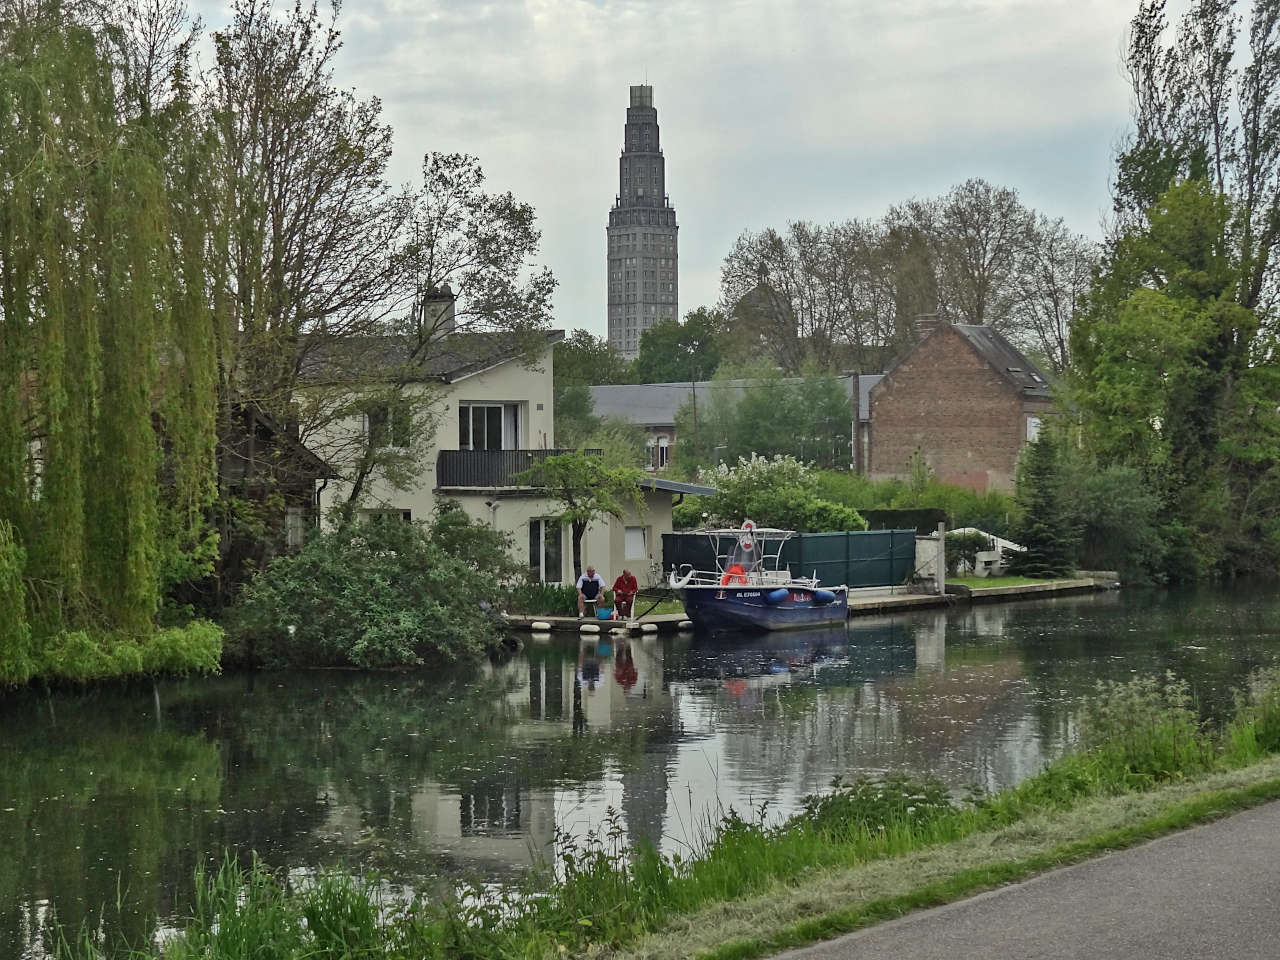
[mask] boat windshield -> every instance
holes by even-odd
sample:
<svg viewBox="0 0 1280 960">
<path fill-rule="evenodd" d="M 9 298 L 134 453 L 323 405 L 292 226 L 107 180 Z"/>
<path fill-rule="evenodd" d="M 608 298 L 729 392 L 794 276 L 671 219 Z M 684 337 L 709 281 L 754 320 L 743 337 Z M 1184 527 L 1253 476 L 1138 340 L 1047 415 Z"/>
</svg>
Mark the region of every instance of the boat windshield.
<svg viewBox="0 0 1280 960">
<path fill-rule="evenodd" d="M 749 573 L 756 571 L 762 564 L 760 545 L 754 536 L 748 534 L 738 538 L 728 556 L 727 568 L 740 567 L 742 572 Z"/>
</svg>

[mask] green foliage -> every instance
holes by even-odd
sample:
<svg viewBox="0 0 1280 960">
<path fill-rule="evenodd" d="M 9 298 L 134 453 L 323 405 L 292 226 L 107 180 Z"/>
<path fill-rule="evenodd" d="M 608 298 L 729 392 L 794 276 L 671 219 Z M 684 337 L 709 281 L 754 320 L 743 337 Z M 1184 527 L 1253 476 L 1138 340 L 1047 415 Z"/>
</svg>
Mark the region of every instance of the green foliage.
<svg viewBox="0 0 1280 960">
<path fill-rule="evenodd" d="M 962 564 L 968 571 L 976 570 L 977 553 L 992 549 L 991 538 L 975 529 L 958 533 L 954 532 L 946 534 L 946 551 L 947 573 L 954 576 Z"/>
<path fill-rule="evenodd" d="M 940 509 L 945 512 L 948 526 L 953 528 L 973 527 L 996 536 L 1009 537 L 1017 508 L 1011 496 L 998 490 L 978 491 L 942 483 L 930 475 L 924 484 L 913 487 L 898 478 L 875 482 L 864 476 L 839 471 L 821 471 L 818 475 L 818 496 L 864 511 L 876 509 Z"/>
<path fill-rule="evenodd" d="M 229 653 L 233 658 L 277 666 L 352 666 L 371 668 L 414 666 L 475 658 L 499 642 L 504 587 L 490 571 L 478 568 L 470 559 L 448 553 L 442 543 L 479 540 L 473 530 L 460 534 L 455 510 L 446 508 L 438 518 L 442 542 L 420 524 L 389 520 L 345 525 L 315 537 L 295 556 L 278 558 L 247 587 L 231 613 Z"/>
<path fill-rule="evenodd" d="M 733 468 L 723 463 L 702 475 L 702 480 L 717 490 L 715 495 L 704 498 L 697 506 L 708 515 L 705 521 L 711 525 L 737 526 L 749 518 L 761 526 L 771 526 L 803 532 L 823 532 L 866 529 L 865 522 L 855 509 L 817 497 L 817 476 L 812 467 L 791 457 L 775 456 L 771 459 L 753 455 L 749 459 L 741 458 Z"/>
<path fill-rule="evenodd" d="M 215 674 L 220 671 L 224 634 L 222 628 L 210 622 L 197 620 L 184 625 L 160 629 L 142 639 L 119 632 L 96 633 L 85 630 L 62 631 L 45 638 L 35 665 L 34 674 L 53 680 L 81 683 L 140 675 L 185 675 L 189 673 Z"/>
<path fill-rule="evenodd" d="M 1258 266 L 1241 260 L 1236 240 L 1241 207 L 1202 180 L 1186 180 L 1168 187 L 1117 240 L 1096 281 L 1088 305 L 1073 327 L 1072 345 L 1077 367 L 1070 399 L 1081 410 L 1085 448 L 1100 469 L 1123 468 L 1140 478 L 1143 517 L 1160 517 L 1138 535 L 1155 554 L 1146 565 L 1150 576 L 1184 580 L 1252 572 L 1274 574 L 1280 567 L 1280 382 L 1273 363 L 1274 338 L 1249 306 L 1255 299 L 1242 278 Z M 1115 484 L 1095 492 L 1101 499 L 1116 492 Z M 1126 546 L 1131 556 L 1141 548 L 1131 542 Z"/>
<path fill-rule="evenodd" d="M 0 518 L 22 551 L 31 662 L 49 664 L 58 677 L 113 675 L 132 669 L 148 646 L 164 590 L 176 574 L 206 567 L 212 542 L 207 514 L 213 496 L 216 363 L 213 282 L 207 261 L 209 222 L 206 157 L 190 99 L 178 84 L 167 103 L 140 114 L 130 111 L 130 74 L 124 49 L 95 34 L 59 4 L 0 26 L 0 112 L 9 120 L 0 131 L 0 178 L 9 186 L 0 196 L 0 450 Z"/>
<path fill-rule="evenodd" d="M 1081 716 L 1081 747 L 1097 759 L 1107 771 L 1107 782 L 1126 789 L 1143 788 L 1165 780 L 1197 774 L 1211 768 L 1215 761 L 1215 747 L 1192 704 L 1188 684 L 1169 673 L 1163 681 L 1153 677 L 1142 677 L 1126 682 L 1100 682 L 1093 697 L 1087 701 Z"/>
<path fill-rule="evenodd" d="M 628 510 L 638 512 L 644 509 L 640 483 L 644 478 L 642 472 L 630 466 L 612 466 L 601 457 L 577 453 L 568 453 L 543 458 L 517 480 L 544 489 L 549 496 L 558 501 L 561 508 L 558 518 L 561 522 L 570 524 L 575 577 L 582 572 L 581 549 L 582 538 L 590 522 L 607 517 L 622 519 Z"/>
<path fill-rule="evenodd" d="M 843 388 L 833 376 L 817 374 L 784 381 L 775 371 L 759 368 L 721 371 L 695 403 L 692 398 L 677 411 L 677 458 L 681 469 L 690 474 L 694 469 L 758 455 L 763 457 L 788 456 L 824 467 L 845 467 L 850 461 L 851 406 Z"/>
<path fill-rule="evenodd" d="M 596 337 L 582 328 L 573 331 L 553 348 L 553 379 L 557 391 L 570 386 L 586 386 L 604 384 L 618 384 L 631 382 L 628 363 L 619 352 L 608 343 L 607 339 Z"/>
<path fill-rule="evenodd" d="M 1078 534 L 1072 526 L 1065 499 L 1062 480 L 1062 457 L 1059 442 L 1051 430 L 1042 430 L 1038 438 L 1026 446 L 1019 465 L 1017 498 L 1021 516 L 1013 532 L 1013 540 L 1027 549 L 1010 557 L 1010 573 L 1024 576 L 1050 578 L 1068 575 L 1074 568 Z"/>
<path fill-rule="evenodd" d="M 22 577 L 26 557 L 20 545 L 15 542 L 11 525 L 0 518 L 0 688 L 26 682 L 34 672 L 30 646 L 31 635 L 26 613 L 25 598 L 26 593 Z"/>
<path fill-rule="evenodd" d="M 1235 715 L 1227 726 L 1226 737 L 1229 744 L 1228 759 L 1232 764 L 1241 765 L 1258 760 L 1268 754 L 1280 752 L 1280 668 L 1272 666 L 1256 669 L 1249 677 L 1244 688 L 1235 692 Z"/>
<path fill-rule="evenodd" d="M 640 383 L 690 382 L 710 379 L 716 372 L 724 356 L 725 320 L 721 312 L 703 307 L 687 314 L 683 323 L 673 319 L 662 320 L 642 332 L 637 356 L 630 370 L 632 381 Z"/>
<path fill-rule="evenodd" d="M 1067 449 L 1062 474 L 1063 500 L 1067 513 L 1067 527 L 1080 533 L 1078 560 L 1083 568 L 1091 570 L 1116 570 L 1125 583 L 1141 584 L 1160 580 L 1163 575 L 1166 546 L 1162 526 L 1160 502 L 1136 468 L 1117 464 L 1100 469 L 1085 454 Z"/>
<path fill-rule="evenodd" d="M 859 778 L 847 783 L 837 776 L 829 793 L 805 796 L 802 801 L 802 811 L 789 820 L 788 827 L 812 829 L 836 841 L 874 834 L 892 828 L 918 829 L 944 817 L 954 815 L 957 807 L 945 785 L 936 779 L 921 781 L 896 772 L 881 779 Z"/>
<path fill-rule="evenodd" d="M 555 387 L 554 406 L 554 425 L 556 441 L 559 446 L 576 449 L 586 446 L 587 439 L 599 424 L 599 420 L 594 414 L 594 404 L 586 385 L 570 384 Z"/>
<path fill-rule="evenodd" d="M 434 545 L 450 556 L 464 560 L 475 572 L 488 576 L 497 583 L 506 584 L 514 581 L 524 573 L 524 567 L 513 558 L 513 537 L 485 522 L 472 519 L 457 501 L 442 498 L 437 504 L 427 533 Z"/>
<path fill-rule="evenodd" d="M 573 584 L 545 583 L 527 583 L 516 586 L 511 592 L 508 607 L 511 612 L 535 615 L 556 616 L 575 616 L 577 612 L 577 590 Z"/>
</svg>

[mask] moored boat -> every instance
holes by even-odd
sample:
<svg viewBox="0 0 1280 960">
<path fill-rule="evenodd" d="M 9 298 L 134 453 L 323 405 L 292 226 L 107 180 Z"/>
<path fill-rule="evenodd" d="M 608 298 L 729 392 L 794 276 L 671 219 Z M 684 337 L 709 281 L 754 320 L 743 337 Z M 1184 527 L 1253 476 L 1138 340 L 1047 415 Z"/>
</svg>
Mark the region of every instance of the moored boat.
<svg viewBox="0 0 1280 960">
<path fill-rule="evenodd" d="M 740 529 L 713 529 L 700 531 L 711 540 L 717 570 L 696 570 L 688 565 L 671 573 L 670 584 L 679 597 L 690 620 L 697 626 L 709 630 L 777 630 L 843 622 L 847 616 L 848 586 L 822 586 L 816 578 L 795 577 L 781 562 L 782 546 L 795 532 L 773 528 L 758 528 L 748 519 Z"/>
</svg>

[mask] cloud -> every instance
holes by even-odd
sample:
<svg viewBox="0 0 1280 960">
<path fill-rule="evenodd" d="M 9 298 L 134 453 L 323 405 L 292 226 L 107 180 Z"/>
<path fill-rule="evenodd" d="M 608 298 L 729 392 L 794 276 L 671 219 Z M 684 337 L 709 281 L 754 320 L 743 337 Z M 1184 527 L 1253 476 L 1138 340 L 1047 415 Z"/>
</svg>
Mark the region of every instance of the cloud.
<svg viewBox="0 0 1280 960">
<path fill-rule="evenodd" d="M 460 151 L 478 155 L 494 188 L 509 189 L 536 207 L 543 232 L 543 256 L 561 282 L 556 298 L 558 325 L 605 330 L 605 222 L 617 188 L 617 162 L 629 84 L 648 80 L 655 87 L 670 196 L 680 219 L 681 307 L 684 312 L 718 298 L 719 264 L 738 233 L 797 219 L 831 220 L 880 214 L 893 201 L 938 193 L 972 175 L 1016 187 L 1032 205 L 1092 234 L 1106 206 L 1111 147 L 1126 126 L 1127 94 L 1118 66 L 1126 24 L 1135 4 L 1104 0 L 618 0 L 349 0 L 341 16 L 345 42 L 337 79 L 365 96 L 379 96 L 396 133 L 395 179 L 415 180 L 424 151 Z"/>
</svg>

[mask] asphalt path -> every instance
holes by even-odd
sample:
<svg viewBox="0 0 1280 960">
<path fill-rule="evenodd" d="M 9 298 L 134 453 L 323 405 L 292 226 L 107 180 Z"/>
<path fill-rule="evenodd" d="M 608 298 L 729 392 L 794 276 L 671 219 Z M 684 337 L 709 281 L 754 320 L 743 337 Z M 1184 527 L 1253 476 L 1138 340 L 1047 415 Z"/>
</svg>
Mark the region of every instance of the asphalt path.
<svg viewBox="0 0 1280 960">
<path fill-rule="evenodd" d="M 1222 820 L 935 909 L 915 913 L 826 943 L 780 955 L 788 960 L 944 960 L 991 958 L 1054 960 L 1070 958 L 1124 958 L 1130 960 L 1201 960 L 1205 958 L 1277 960 L 1280 956 L 1280 801 Z"/>
</svg>

